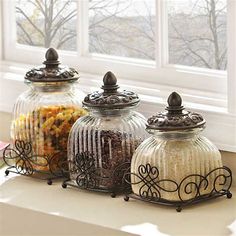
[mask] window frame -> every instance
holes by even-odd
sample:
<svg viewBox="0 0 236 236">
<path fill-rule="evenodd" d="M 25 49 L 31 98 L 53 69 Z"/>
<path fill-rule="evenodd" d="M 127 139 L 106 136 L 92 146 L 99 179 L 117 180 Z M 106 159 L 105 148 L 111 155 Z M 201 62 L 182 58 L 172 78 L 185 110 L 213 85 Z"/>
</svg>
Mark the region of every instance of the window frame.
<svg viewBox="0 0 236 236">
<path fill-rule="evenodd" d="M 227 40 L 228 48 L 227 52 L 228 56 L 228 64 L 227 75 L 228 73 L 227 82 L 227 92 L 228 112 L 234 114 L 236 114 L 236 66 L 236 43 L 235 45 L 236 39 L 236 1 L 232 0 L 228 0 L 227 4 Z"/>
<path fill-rule="evenodd" d="M 156 0 L 156 34 L 157 38 L 156 43 L 156 61 L 151 61 L 111 56 L 92 53 L 88 53 L 88 0 L 82 1 L 78 0 L 77 5 L 78 9 L 77 20 L 78 18 L 77 31 L 77 52 L 60 51 L 61 62 L 79 69 L 84 72 L 96 74 L 103 74 L 107 70 L 112 70 L 120 77 L 132 80 L 145 81 L 156 84 L 175 86 L 224 94 L 226 95 L 227 91 L 227 72 L 201 68 L 178 65 L 174 65 L 168 64 L 168 20 L 167 5 L 165 0 Z M 15 19 L 14 1 L 3 0 L 3 7 L 4 45 L 4 60 L 27 63 L 30 61 L 33 64 L 40 64 L 45 52 L 45 48 L 34 47 L 21 45 L 16 43 L 16 27 L 14 23 Z"/>
</svg>

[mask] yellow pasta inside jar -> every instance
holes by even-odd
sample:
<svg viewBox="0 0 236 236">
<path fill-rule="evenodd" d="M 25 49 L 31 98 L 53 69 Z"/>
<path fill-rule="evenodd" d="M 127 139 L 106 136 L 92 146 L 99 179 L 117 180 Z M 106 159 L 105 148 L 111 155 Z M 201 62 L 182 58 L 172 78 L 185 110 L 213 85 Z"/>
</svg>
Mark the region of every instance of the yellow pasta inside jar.
<svg viewBox="0 0 236 236">
<path fill-rule="evenodd" d="M 67 157 L 67 141 L 69 134 L 70 130 L 72 126 L 78 118 L 87 114 L 86 110 L 82 108 L 77 106 L 55 105 L 48 106 L 43 106 L 29 113 L 25 114 L 21 114 L 18 118 L 14 120 L 12 125 L 13 131 L 13 140 L 19 140 L 31 143 L 32 147 L 32 151 L 29 155 L 29 160 L 34 170 L 39 171 L 51 171 L 55 172 L 57 169 L 61 168 L 60 163 L 66 163 Z"/>
</svg>

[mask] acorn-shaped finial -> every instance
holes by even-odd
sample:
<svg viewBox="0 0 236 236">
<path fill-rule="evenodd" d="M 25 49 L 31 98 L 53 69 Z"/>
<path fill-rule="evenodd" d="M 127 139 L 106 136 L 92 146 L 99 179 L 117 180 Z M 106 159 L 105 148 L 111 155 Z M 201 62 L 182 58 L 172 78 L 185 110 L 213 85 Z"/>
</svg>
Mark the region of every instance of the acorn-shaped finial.
<svg viewBox="0 0 236 236">
<path fill-rule="evenodd" d="M 166 110 L 170 113 L 174 112 L 177 113 L 181 113 L 184 108 L 182 105 L 182 99 L 180 95 L 176 92 L 172 92 L 169 96 L 167 101 L 168 103 L 168 107 L 167 105 Z"/>
<path fill-rule="evenodd" d="M 115 75 L 110 71 L 109 71 L 104 75 L 103 80 L 104 85 L 101 88 L 103 89 L 105 93 L 112 93 L 116 92 L 119 87 L 116 83 L 117 83 L 117 79 Z"/>
<path fill-rule="evenodd" d="M 110 71 L 109 71 L 104 75 L 103 80 L 104 85 L 107 85 L 112 86 L 116 85 L 117 81 L 117 79 L 115 75 Z"/>
<path fill-rule="evenodd" d="M 46 53 L 45 56 L 46 60 L 50 60 L 48 61 L 54 60 L 58 60 L 58 55 L 57 51 L 53 48 L 49 48 Z"/>
<path fill-rule="evenodd" d="M 179 108 L 182 104 L 182 99 L 180 95 L 176 92 L 172 92 L 169 96 L 167 101 L 169 106 L 169 107 L 173 107 L 173 106 L 175 107 L 179 106 Z"/>
<path fill-rule="evenodd" d="M 57 51 L 53 48 L 49 48 L 46 53 L 45 55 L 46 61 L 42 62 L 47 66 L 56 66 L 60 64 L 58 60 L 58 55 Z"/>
</svg>

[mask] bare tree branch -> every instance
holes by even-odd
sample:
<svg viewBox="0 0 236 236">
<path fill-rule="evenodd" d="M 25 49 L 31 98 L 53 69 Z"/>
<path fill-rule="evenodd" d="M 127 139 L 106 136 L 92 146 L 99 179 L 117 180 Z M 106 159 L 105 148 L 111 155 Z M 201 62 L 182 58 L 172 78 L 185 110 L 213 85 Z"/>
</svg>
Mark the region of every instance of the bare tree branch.
<svg viewBox="0 0 236 236">
<path fill-rule="evenodd" d="M 18 7 L 16 7 L 16 10 L 24 16 L 27 20 L 35 29 L 36 30 L 44 37 L 44 33 L 37 27 L 25 13 L 23 10 Z"/>
<path fill-rule="evenodd" d="M 62 30 L 65 25 L 72 19 L 76 16 L 77 10 L 75 9 L 68 11 L 66 16 L 62 17 L 63 13 L 68 5 L 73 1 L 69 0 L 66 0 L 65 3 L 57 0 L 29 0 L 27 4 L 31 4 L 35 10 L 39 12 L 44 18 L 34 19 L 33 16 L 28 16 L 20 5 L 16 7 L 17 14 L 23 16 L 26 20 L 42 37 L 44 41 L 42 44 L 46 47 L 50 47 L 50 46 L 54 41 L 57 42 L 61 37 L 62 41 L 58 43 L 60 47 L 66 43 L 65 38 L 68 38 L 68 31 L 70 34 L 69 40 L 76 36 L 75 30 L 67 29 Z M 30 33 L 22 29 L 22 31 L 26 38 L 28 44 L 30 35 L 30 45 L 38 45 L 37 40 L 38 39 L 34 39 Z M 19 22 L 18 27 L 22 28 L 22 27 Z M 59 16 L 62 18 L 58 20 Z M 54 9 L 58 9 L 57 11 Z M 59 30 L 60 32 L 58 36 Z"/>
</svg>

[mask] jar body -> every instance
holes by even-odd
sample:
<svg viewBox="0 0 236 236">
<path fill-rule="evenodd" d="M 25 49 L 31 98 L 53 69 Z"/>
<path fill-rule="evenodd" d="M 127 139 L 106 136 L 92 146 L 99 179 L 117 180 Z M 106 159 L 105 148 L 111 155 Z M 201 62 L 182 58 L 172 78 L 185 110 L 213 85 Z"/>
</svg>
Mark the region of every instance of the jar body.
<svg viewBox="0 0 236 236">
<path fill-rule="evenodd" d="M 71 127 L 78 118 L 86 114 L 86 112 L 81 105 L 84 94 L 73 86 L 74 84 L 67 82 L 54 83 L 31 83 L 29 89 L 18 97 L 13 110 L 14 118 L 11 128 L 11 138 L 14 144 L 17 141 L 23 141 L 31 144 L 32 150 L 27 154 L 30 161 L 26 163 L 16 160 L 16 164 L 24 168 L 33 168 L 33 170 L 47 172 L 52 170 L 57 172 L 58 162 L 66 161 L 67 144 L 69 132 Z"/>
<path fill-rule="evenodd" d="M 136 151 L 132 159 L 131 168 L 131 172 L 140 175 L 140 165 L 144 165 L 149 164 L 153 167 L 157 168 L 158 172 L 146 170 L 150 175 L 151 179 L 153 179 L 153 184 L 151 188 L 142 185 L 144 183 L 134 184 L 139 182 L 140 178 L 135 175 L 131 175 L 131 180 L 133 192 L 138 195 L 142 194 L 144 192 L 148 193 L 148 197 L 156 197 L 171 201 L 182 201 L 191 199 L 199 195 L 203 195 L 208 194 L 216 188 L 220 188 L 221 185 L 215 182 L 216 178 L 219 182 L 222 179 L 216 177 L 220 175 L 220 169 L 210 173 L 211 171 L 222 166 L 221 155 L 217 148 L 205 137 L 197 135 L 189 135 L 192 137 L 178 138 L 162 137 L 154 135 L 143 142 Z"/>
<path fill-rule="evenodd" d="M 130 161 L 133 154 L 138 145 L 148 136 L 144 130 L 146 121 L 142 115 L 136 112 L 130 111 L 119 111 L 115 114 L 99 114 L 92 113 L 79 119 L 72 128 L 69 136 L 68 149 L 69 168 L 71 180 L 76 182 L 80 187 L 92 189 L 110 190 L 116 188 L 122 188 L 123 183 L 122 181 L 124 168 L 122 170 L 122 165 L 128 162 L 128 167 L 130 167 Z M 121 167 L 120 171 L 116 172 L 119 168 Z"/>
</svg>

